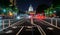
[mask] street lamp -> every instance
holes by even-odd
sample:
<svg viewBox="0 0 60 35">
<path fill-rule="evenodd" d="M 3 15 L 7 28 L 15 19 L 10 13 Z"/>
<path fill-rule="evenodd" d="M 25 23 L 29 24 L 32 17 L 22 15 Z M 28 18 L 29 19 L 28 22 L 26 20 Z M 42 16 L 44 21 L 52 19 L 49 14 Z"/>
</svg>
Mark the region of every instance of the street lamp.
<svg viewBox="0 0 60 35">
<path fill-rule="evenodd" d="M 19 17 L 18 15 L 16 19 L 20 19 L 20 15 Z"/>
<path fill-rule="evenodd" d="M 56 11 L 53 12 L 56 13 Z"/>
<path fill-rule="evenodd" d="M 13 16 L 13 14 L 10 10 L 9 12 L 9 16 Z"/>
<path fill-rule="evenodd" d="M 6 12 L 6 9 L 3 9 L 3 12 Z"/>
</svg>

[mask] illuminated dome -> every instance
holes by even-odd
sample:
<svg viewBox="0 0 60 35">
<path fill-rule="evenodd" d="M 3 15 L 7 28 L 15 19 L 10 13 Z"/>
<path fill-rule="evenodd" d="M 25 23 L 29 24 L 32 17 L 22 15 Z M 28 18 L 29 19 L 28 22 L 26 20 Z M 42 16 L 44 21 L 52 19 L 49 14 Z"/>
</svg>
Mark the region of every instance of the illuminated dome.
<svg viewBox="0 0 60 35">
<path fill-rule="evenodd" d="M 33 11 L 33 9 L 32 5 L 30 5 L 28 11 Z"/>
</svg>

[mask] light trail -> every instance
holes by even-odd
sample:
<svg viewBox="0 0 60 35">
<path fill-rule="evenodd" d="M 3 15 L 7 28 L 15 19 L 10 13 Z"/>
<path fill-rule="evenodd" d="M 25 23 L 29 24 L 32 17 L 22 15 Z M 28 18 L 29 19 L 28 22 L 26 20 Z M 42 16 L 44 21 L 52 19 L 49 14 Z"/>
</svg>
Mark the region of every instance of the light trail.
<svg viewBox="0 0 60 35">
<path fill-rule="evenodd" d="M 43 29 L 39 26 L 37 24 L 37 27 L 39 31 L 41 34 L 42 35 L 46 35 L 46 34 Z"/>
<path fill-rule="evenodd" d="M 46 34 L 42 28 L 38 25 L 34 24 L 33 19 L 32 17 L 31 19 L 31 24 L 36 26 L 41 34 L 42 35 L 46 35 Z"/>
<path fill-rule="evenodd" d="M 15 35 L 19 35 L 19 33 L 23 30 L 24 26 L 18 31 L 19 32 Z"/>
</svg>

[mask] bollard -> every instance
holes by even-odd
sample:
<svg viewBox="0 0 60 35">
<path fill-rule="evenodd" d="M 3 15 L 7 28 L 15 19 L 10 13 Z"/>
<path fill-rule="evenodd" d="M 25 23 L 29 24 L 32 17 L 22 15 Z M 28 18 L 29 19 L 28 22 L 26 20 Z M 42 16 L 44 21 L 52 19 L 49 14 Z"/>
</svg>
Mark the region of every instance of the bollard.
<svg viewBox="0 0 60 35">
<path fill-rule="evenodd" d="M 3 19 L 2 24 L 3 30 L 4 28 L 4 21 Z"/>
</svg>

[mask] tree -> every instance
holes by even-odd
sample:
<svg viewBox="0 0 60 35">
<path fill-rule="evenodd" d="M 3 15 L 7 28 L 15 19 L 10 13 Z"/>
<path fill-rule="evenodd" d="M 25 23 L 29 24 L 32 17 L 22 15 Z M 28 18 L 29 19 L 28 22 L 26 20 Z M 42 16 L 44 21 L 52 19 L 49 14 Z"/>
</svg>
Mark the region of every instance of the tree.
<svg viewBox="0 0 60 35">
<path fill-rule="evenodd" d="M 6 7 L 7 7 L 11 4 L 9 0 L 0 0 L 0 2 L 1 6 Z"/>
<path fill-rule="evenodd" d="M 60 17 L 60 0 L 53 0 L 52 2 L 53 6 L 57 12 L 56 11 L 56 15 Z"/>
<path fill-rule="evenodd" d="M 36 9 L 36 13 L 40 13 L 45 12 L 43 11 L 49 7 L 49 6 L 45 4 L 43 4 L 39 5 Z"/>
<path fill-rule="evenodd" d="M 53 7 L 59 6 L 57 5 L 60 5 L 60 0 L 54 0 L 52 1 Z"/>
</svg>

